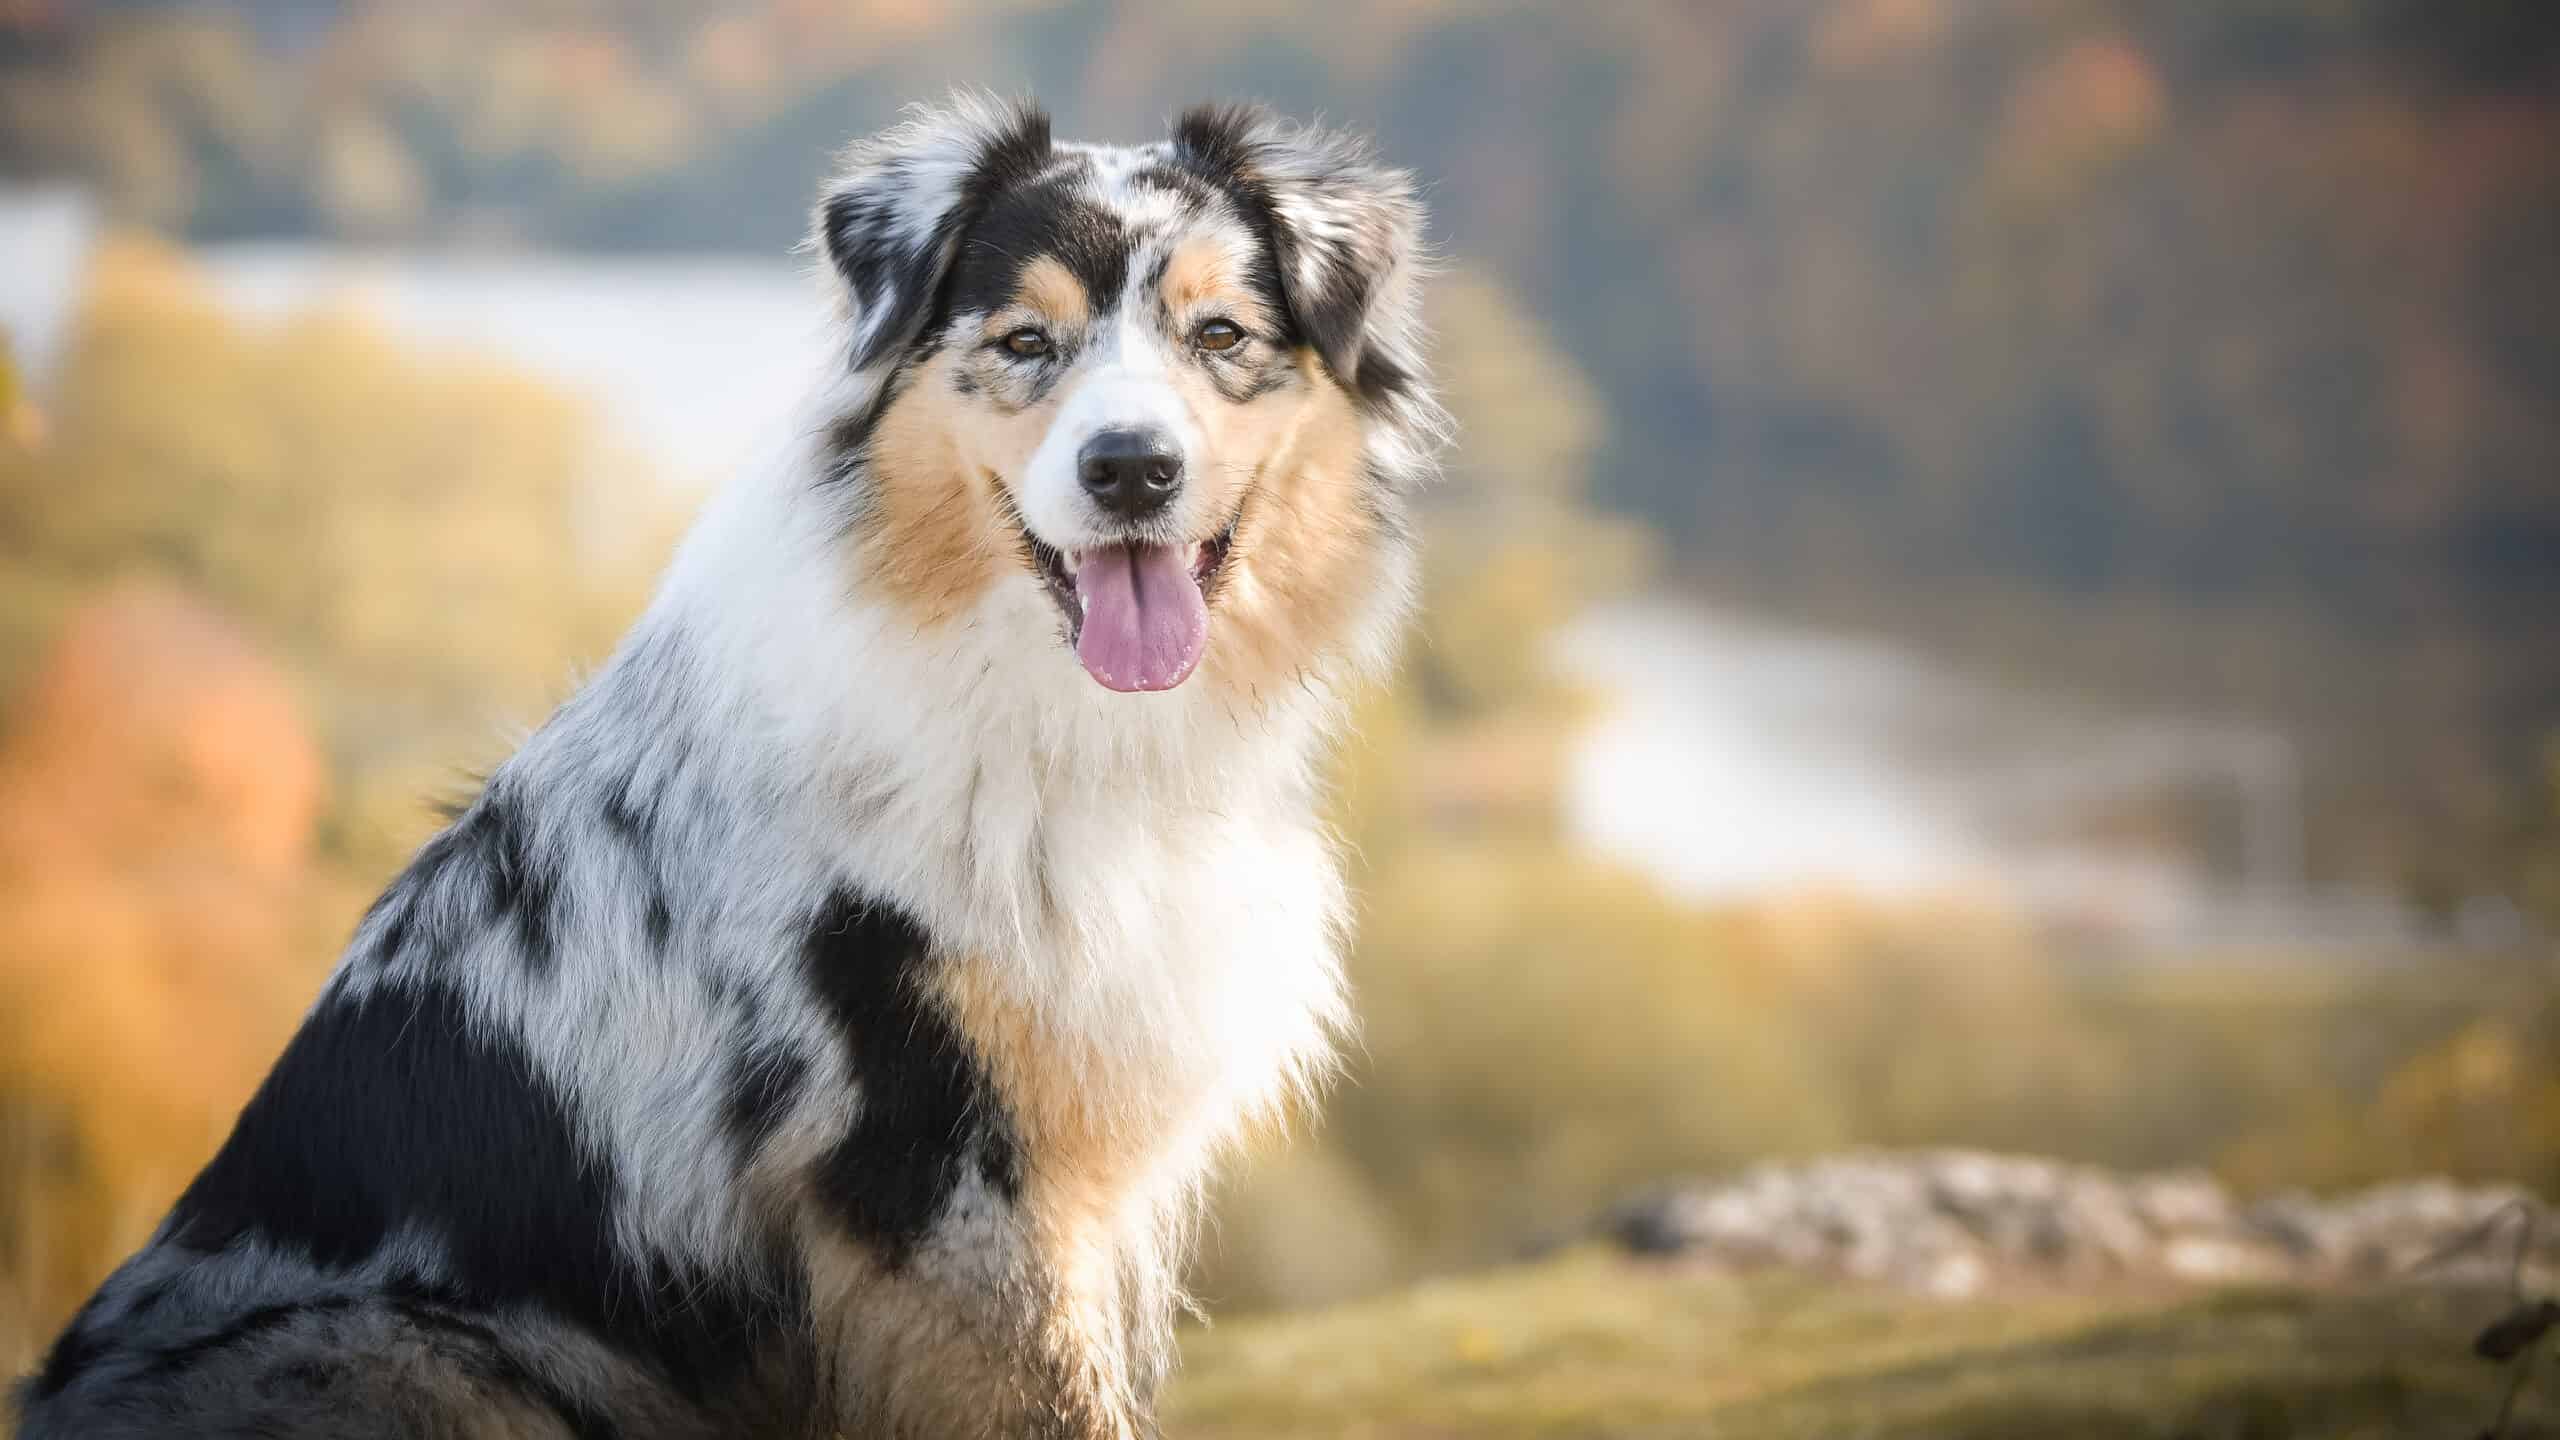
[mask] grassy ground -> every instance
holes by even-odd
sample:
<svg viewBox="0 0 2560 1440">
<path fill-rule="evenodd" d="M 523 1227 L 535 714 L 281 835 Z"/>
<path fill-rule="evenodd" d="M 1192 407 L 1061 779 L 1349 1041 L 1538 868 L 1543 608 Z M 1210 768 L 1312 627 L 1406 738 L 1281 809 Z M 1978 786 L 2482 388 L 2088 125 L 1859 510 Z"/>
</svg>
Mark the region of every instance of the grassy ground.
<svg viewBox="0 0 2560 1440">
<path fill-rule="evenodd" d="M 1168 1431 L 1193 1440 L 1221 1437 L 1624 1437 L 1731 1436 L 1759 1440 L 2005 1440 L 2049 1436 L 2174 1440 L 2292 1440 L 2299 1436 L 2473 1440 L 2494 1417 L 2507 1375 L 2468 1353 L 2472 1335 L 2506 1309 L 2503 1295 L 2406 1290 L 2353 1295 L 2244 1290 L 2207 1296 L 2022 1294 L 1950 1303 L 1795 1277 L 1735 1279 L 1579 1253 L 1530 1267 L 1437 1284 L 1321 1313 L 1229 1320 L 1190 1336 Z M 2507 1440 L 2560 1437 L 2560 1371 L 2545 1355 Z"/>
</svg>

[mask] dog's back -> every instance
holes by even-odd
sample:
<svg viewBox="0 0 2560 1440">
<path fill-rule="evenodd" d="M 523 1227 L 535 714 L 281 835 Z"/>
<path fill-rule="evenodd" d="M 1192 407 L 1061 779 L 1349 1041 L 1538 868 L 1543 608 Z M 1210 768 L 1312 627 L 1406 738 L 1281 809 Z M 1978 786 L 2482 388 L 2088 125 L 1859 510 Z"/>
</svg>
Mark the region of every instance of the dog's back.
<svg viewBox="0 0 2560 1440">
<path fill-rule="evenodd" d="M 337 981 L 321 999 L 220 1152 L 182 1197 L 151 1245 L 115 1273 L 67 1328 L 23 1391 L 25 1440 L 54 1436 L 668 1436 L 815 1433 L 807 1375 L 808 1324 L 788 1270 L 679 1273 L 633 1261 L 612 1236 L 614 1170 L 581 1143 L 568 1108 L 515 1045 L 472 1016 L 457 989 L 436 980 L 378 978 L 366 987 Z M 431 847 L 384 904 L 416 913 L 438 865 L 474 865 L 456 844 Z"/>
</svg>

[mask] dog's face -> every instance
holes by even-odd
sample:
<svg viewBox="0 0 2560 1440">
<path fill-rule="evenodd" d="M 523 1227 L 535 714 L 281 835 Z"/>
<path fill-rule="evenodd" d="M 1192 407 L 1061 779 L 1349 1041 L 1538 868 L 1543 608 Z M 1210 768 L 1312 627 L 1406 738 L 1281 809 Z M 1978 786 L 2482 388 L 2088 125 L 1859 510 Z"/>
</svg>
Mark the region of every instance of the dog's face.
<svg viewBox="0 0 2560 1440">
<path fill-rule="evenodd" d="M 851 297 L 855 368 L 879 372 L 877 398 L 842 427 L 846 477 L 864 488 L 856 525 L 871 579 L 928 623 L 1026 623 L 1112 691 L 1161 691 L 1183 684 L 1207 660 L 1214 680 L 1248 686 L 1288 676 L 1357 639 L 1402 584 L 1401 486 L 1427 459 L 1412 310 L 1418 212 L 1406 176 L 1372 167 L 1350 143 L 1242 110 L 1193 111 L 1164 143 L 1129 148 L 1055 144 L 1036 111 L 961 102 L 863 145 L 820 204 L 817 237 Z M 986 602 L 1042 595 L 1038 608 Z"/>
</svg>

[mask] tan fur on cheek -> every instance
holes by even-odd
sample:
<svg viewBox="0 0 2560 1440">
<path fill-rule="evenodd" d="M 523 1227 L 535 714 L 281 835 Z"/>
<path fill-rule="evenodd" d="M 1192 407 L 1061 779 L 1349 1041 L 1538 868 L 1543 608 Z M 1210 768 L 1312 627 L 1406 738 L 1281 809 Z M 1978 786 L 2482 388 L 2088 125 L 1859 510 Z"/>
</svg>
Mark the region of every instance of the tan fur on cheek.
<svg viewBox="0 0 2560 1440">
<path fill-rule="evenodd" d="M 1379 522 L 1364 500 L 1361 423 L 1348 396 L 1303 355 L 1299 364 L 1313 391 L 1274 450 L 1250 496 L 1213 619 L 1207 668 L 1214 682 L 1256 695 L 1296 682 L 1304 668 L 1343 637 L 1370 598 L 1378 560 Z"/>
<path fill-rule="evenodd" d="M 988 471 L 1030 455 L 1048 412 L 997 415 L 957 394 L 952 383 L 952 358 L 938 355 L 913 373 L 874 428 L 865 475 L 869 499 L 861 523 L 862 582 L 925 624 L 944 624 L 971 609 L 991 585 L 1021 565 L 1017 542 L 1002 514 Z"/>
</svg>

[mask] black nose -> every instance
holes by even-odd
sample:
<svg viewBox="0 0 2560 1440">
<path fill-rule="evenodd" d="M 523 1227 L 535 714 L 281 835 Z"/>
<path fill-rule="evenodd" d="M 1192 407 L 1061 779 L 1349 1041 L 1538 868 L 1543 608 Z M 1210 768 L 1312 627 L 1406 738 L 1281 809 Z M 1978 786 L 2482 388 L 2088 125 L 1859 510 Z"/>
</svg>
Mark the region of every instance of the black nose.
<svg viewBox="0 0 2560 1440">
<path fill-rule="evenodd" d="M 1168 437 L 1155 430 L 1115 429 L 1095 433 L 1079 452 L 1078 473 L 1082 488 L 1106 511 L 1133 521 L 1161 509 L 1179 489 L 1182 464 Z"/>
</svg>

